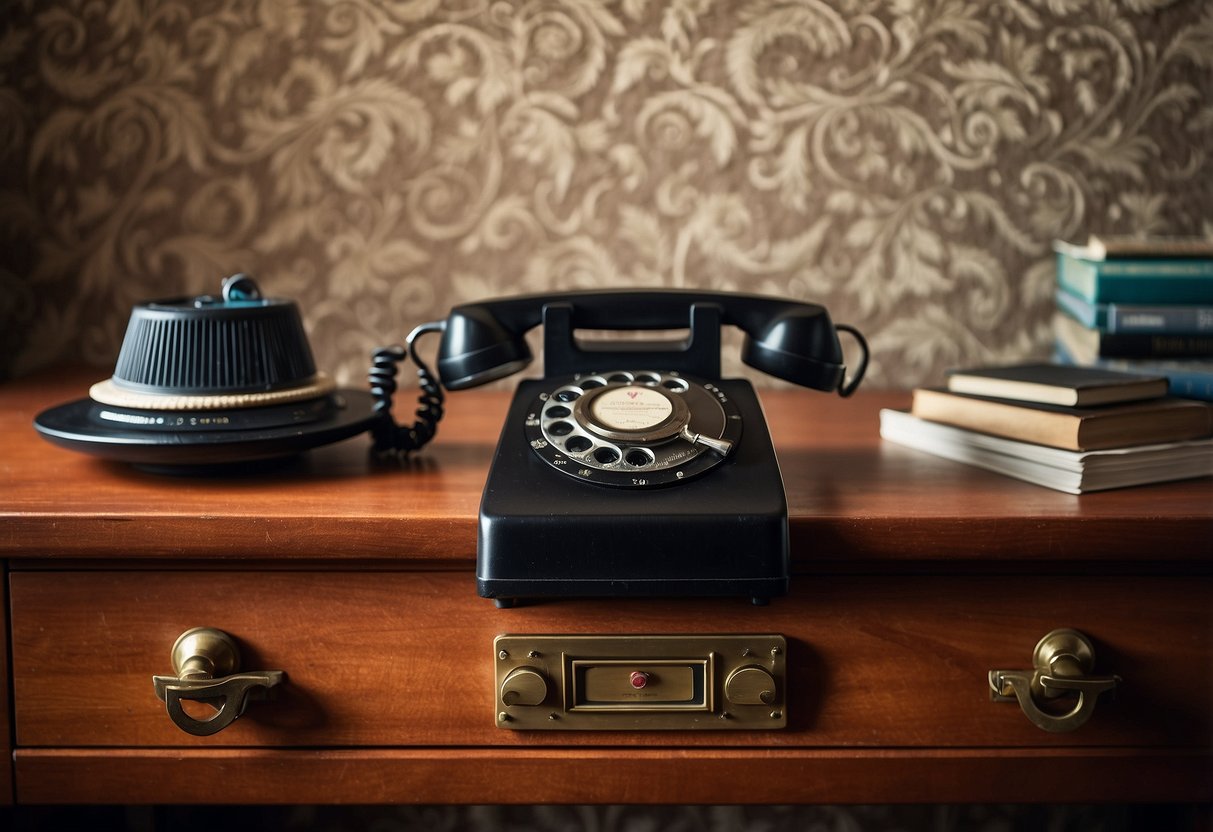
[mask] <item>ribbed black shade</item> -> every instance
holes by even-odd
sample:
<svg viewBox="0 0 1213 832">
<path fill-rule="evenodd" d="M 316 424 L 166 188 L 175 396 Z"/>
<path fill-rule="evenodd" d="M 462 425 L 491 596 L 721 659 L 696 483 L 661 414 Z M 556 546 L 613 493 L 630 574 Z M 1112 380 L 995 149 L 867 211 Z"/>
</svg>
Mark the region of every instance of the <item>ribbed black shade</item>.
<svg viewBox="0 0 1213 832">
<path fill-rule="evenodd" d="M 316 374 L 314 361 L 296 304 L 290 301 L 257 299 L 230 303 L 207 298 L 166 301 L 138 305 L 134 307 L 112 380 L 118 386 L 146 393 L 183 394 L 208 394 L 265 391 L 302 385 Z"/>
</svg>

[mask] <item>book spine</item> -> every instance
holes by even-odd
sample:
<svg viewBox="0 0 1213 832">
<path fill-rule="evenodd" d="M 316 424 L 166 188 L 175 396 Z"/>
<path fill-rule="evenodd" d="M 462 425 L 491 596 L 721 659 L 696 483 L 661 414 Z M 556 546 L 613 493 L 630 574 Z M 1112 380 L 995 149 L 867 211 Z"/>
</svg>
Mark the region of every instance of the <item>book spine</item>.
<svg viewBox="0 0 1213 832">
<path fill-rule="evenodd" d="M 1191 303 L 1213 303 L 1213 260 L 1123 260 L 1092 262 L 1059 253 L 1057 257 L 1057 285 L 1092 303 L 1182 304 Z"/>
<path fill-rule="evenodd" d="M 1108 332 L 1162 334 L 1194 334 L 1213 333 L 1213 306 L 1166 306 L 1109 304 L 1103 307 L 1105 323 L 1093 325 L 1099 328 L 1105 328 Z"/>
<path fill-rule="evenodd" d="M 1089 261 L 1101 278 L 1141 278 L 1172 277 L 1195 279 L 1206 278 L 1213 278 L 1213 259 L 1199 258 L 1171 259 L 1142 258 Z"/>
<path fill-rule="evenodd" d="M 1092 259 L 1108 260 L 1130 258 L 1213 258 L 1213 241 L 1208 238 L 1196 236 L 1173 236 L 1144 238 L 1133 236 L 1118 236 L 1102 238 L 1092 236 L 1088 247 L 1092 252 Z"/>
<path fill-rule="evenodd" d="M 1168 395 L 1213 402 L 1213 375 L 1194 373 L 1187 374 L 1181 373 L 1173 373 L 1168 375 Z"/>
<path fill-rule="evenodd" d="M 1101 359 L 1088 364 L 1079 362 L 1066 350 L 1063 344 L 1056 343 L 1052 358 L 1056 363 L 1077 366 L 1094 366 L 1124 372 L 1166 376 L 1168 383 L 1168 395 L 1213 402 L 1213 364 L 1206 362 L 1185 362 L 1179 361 L 1163 362 L 1129 359 Z"/>
<path fill-rule="evenodd" d="M 1213 357 L 1213 335 L 1172 335 L 1134 334 L 1099 332 L 1098 338 L 1097 356 L 1101 358 L 1178 358 Z"/>
<path fill-rule="evenodd" d="M 1055 300 L 1057 308 L 1087 328 L 1110 333 L 1185 335 L 1213 335 L 1213 305 L 1092 303 L 1058 285 L 1055 291 Z"/>
<path fill-rule="evenodd" d="M 985 401 L 972 401 L 967 408 L 957 408 L 958 401 L 963 403 L 964 399 L 927 390 L 915 389 L 912 396 L 910 412 L 915 416 L 927 420 L 1025 442 L 1030 442 L 1070 450 L 1085 450 L 1079 444 L 1080 420 L 1065 415 L 1014 405 L 1001 405 Z"/>
</svg>

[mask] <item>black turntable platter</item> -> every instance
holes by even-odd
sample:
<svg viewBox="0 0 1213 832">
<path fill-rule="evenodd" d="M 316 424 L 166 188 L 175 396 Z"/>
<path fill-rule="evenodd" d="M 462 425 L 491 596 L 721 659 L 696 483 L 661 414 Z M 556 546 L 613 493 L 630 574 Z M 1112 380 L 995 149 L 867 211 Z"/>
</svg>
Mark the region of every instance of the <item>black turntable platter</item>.
<svg viewBox="0 0 1213 832">
<path fill-rule="evenodd" d="M 55 445 L 94 456 L 173 473 L 191 473 L 271 459 L 281 459 L 367 431 L 377 420 L 372 393 L 338 388 L 333 379 L 316 368 L 299 309 L 293 300 L 263 297 L 254 279 L 240 272 L 223 279 L 220 296 L 179 297 L 136 304 L 112 376 L 91 386 L 88 396 L 41 412 L 34 421 L 37 432 Z"/>
<path fill-rule="evenodd" d="M 268 407 L 238 408 L 227 410 L 185 411 L 149 410 L 117 407 L 84 398 L 46 410 L 35 418 L 35 428 L 45 439 L 59 446 L 109 460 L 166 468 L 224 465 L 284 457 L 357 435 L 369 429 L 375 418 L 371 393 L 356 390 L 340 389 L 310 400 Z"/>
</svg>

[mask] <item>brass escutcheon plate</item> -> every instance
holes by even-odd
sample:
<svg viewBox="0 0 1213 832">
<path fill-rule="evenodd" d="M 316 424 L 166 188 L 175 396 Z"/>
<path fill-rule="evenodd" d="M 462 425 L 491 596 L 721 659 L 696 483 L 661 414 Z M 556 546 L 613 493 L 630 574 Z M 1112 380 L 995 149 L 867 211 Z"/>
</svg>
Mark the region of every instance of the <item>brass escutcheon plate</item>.
<svg viewBox="0 0 1213 832">
<path fill-rule="evenodd" d="M 495 720 L 499 728 L 514 730 L 772 730 L 786 727 L 786 639 L 779 634 L 662 635 L 599 635 L 503 634 L 494 639 L 495 685 Z"/>
</svg>

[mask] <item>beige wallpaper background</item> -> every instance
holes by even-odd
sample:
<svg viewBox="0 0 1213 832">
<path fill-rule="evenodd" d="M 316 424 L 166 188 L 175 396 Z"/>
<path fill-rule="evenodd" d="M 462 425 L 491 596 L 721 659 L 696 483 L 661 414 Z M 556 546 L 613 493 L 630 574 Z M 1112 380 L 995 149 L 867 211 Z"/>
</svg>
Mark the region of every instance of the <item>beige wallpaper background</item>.
<svg viewBox="0 0 1213 832">
<path fill-rule="evenodd" d="M 361 385 L 369 352 L 460 301 L 510 293 L 615 286 L 708 287 L 812 299 L 866 332 L 874 348 L 873 384 L 901 387 L 937 378 L 947 366 L 1048 354 L 1053 237 L 1081 239 L 1090 231 L 1213 234 L 1213 3 L 1164 0 L 849 0 L 837 1 L 592 0 L 313 0 L 6 0 L 0 29 L 0 377 L 78 357 L 111 368 L 133 302 L 216 291 L 224 274 L 255 273 L 267 293 L 300 301 L 320 365 L 346 383 Z"/>
</svg>

